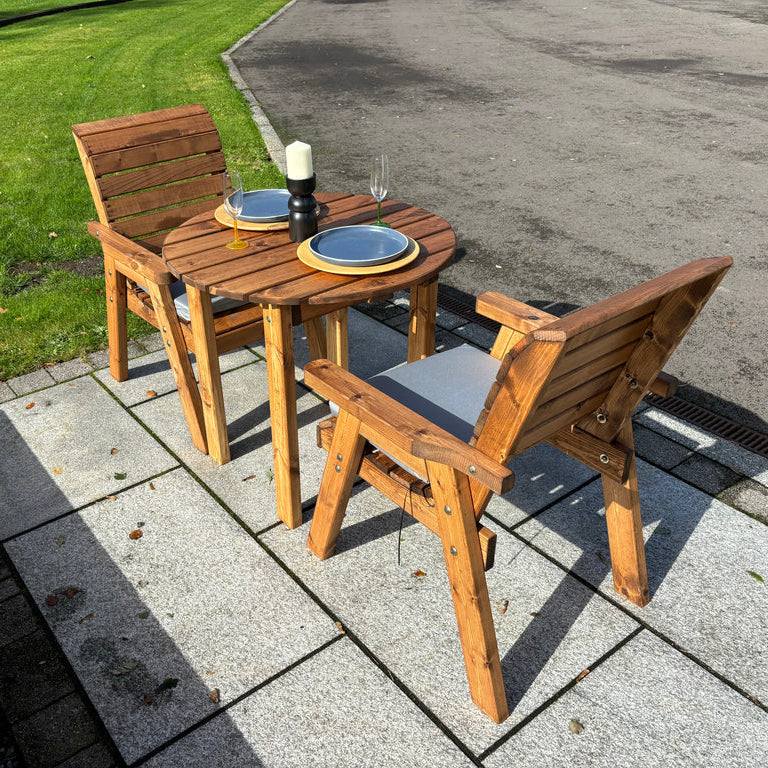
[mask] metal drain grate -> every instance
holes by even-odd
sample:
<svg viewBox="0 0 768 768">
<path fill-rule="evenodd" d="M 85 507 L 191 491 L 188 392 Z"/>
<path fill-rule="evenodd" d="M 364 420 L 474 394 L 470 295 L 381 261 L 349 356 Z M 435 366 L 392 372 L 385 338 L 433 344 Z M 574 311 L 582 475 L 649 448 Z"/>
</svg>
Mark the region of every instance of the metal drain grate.
<svg viewBox="0 0 768 768">
<path fill-rule="evenodd" d="M 649 395 L 645 398 L 650 404 L 695 426 L 700 427 L 718 437 L 725 439 L 761 456 L 768 458 L 768 436 L 751 429 L 676 396 L 662 398 L 655 395 Z"/>
<path fill-rule="evenodd" d="M 699 427 L 716 436 L 727 440 L 761 456 L 768 458 L 768 436 L 746 427 L 695 404 L 676 396 L 665 398 L 650 394 L 646 396 L 646 402 L 694 426 Z M 440 286 L 437 306 L 462 318 L 495 332 L 500 328 L 499 323 L 477 314 L 471 304 L 460 295 Z"/>
</svg>

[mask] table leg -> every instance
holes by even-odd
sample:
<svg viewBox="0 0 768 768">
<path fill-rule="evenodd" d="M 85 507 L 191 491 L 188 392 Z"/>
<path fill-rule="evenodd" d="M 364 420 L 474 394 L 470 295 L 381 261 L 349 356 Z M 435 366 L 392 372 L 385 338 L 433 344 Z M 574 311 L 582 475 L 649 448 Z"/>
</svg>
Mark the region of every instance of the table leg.
<svg viewBox="0 0 768 768">
<path fill-rule="evenodd" d="M 264 337 L 266 353 L 274 463 L 274 476 L 278 518 L 290 528 L 296 528 L 302 524 L 299 460 L 298 428 L 291 307 L 266 305 L 263 312 L 264 322 Z"/>
<path fill-rule="evenodd" d="M 348 311 L 346 307 L 330 313 L 326 317 L 327 355 L 330 360 L 346 370 L 348 370 Z"/>
<path fill-rule="evenodd" d="M 187 291 L 191 325 L 194 339 L 195 351 L 209 454 L 218 464 L 222 465 L 230 461 L 230 454 L 221 378 L 210 293 L 187 284 Z"/>
<path fill-rule="evenodd" d="M 408 339 L 408 352 L 407 361 L 411 363 L 434 354 L 436 317 L 438 289 L 438 281 L 436 277 L 433 281 L 412 287 L 410 294 L 409 328 Z"/>
</svg>

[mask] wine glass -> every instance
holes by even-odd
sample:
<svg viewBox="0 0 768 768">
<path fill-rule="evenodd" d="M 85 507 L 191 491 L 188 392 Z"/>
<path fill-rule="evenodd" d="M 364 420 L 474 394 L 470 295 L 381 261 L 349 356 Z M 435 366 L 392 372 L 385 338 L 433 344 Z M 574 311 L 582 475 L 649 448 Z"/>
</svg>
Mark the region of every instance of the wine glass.
<svg viewBox="0 0 768 768">
<path fill-rule="evenodd" d="M 230 249 L 242 249 L 248 247 L 248 242 L 240 239 L 238 232 L 237 217 L 241 214 L 243 207 L 243 188 L 239 172 L 231 170 L 223 172 L 223 187 L 224 203 L 226 212 L 233 218 L 235 239 L 226 244 L 226 247 Z"/>
<path fill-rule="evenodd" d="M 371 170 L 371 192 L 378 204 L 378 218 L 374 225 L 389 228 L 391 225 L 381 220 L 381 206 L 382 200 L 386 197 L 388 189 L 388 159 L 387 155 L 380 155 L 373 158 Z"/>
</svg>

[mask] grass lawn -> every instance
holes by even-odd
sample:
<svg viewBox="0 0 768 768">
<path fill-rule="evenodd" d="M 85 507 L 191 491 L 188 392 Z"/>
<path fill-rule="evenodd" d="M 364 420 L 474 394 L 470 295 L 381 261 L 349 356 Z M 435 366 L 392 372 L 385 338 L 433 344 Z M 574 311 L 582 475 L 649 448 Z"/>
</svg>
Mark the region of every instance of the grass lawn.
<svg viewBox="0 0 768 768">
<path fill-rule="evenodd" d="M 197 102 L 207 106 L 221 134 L 228 165 L 240 170 L 247 188 L 282 186 L 284 179 L 268 155 L 245 101 L 233 85 L 219 54 L 283 6 L 287 0 L 134 0 L 123 4 L 67 12 L 1 27 L 2 66 L 0 70 L 0 109 L 5 124 L 0 139 L 0 381 L 33 370 L 47 362 L 58 362 L 107 345 L 100 249 L 84 227 L 96 214 L 71 133 L 71 124 Z M 52 7 L 48 0 L 16 0 L 13 11 L 21 13 Z M 137 336 L 152 329 L 134 318 L 128 332 Z"/>
</svg>

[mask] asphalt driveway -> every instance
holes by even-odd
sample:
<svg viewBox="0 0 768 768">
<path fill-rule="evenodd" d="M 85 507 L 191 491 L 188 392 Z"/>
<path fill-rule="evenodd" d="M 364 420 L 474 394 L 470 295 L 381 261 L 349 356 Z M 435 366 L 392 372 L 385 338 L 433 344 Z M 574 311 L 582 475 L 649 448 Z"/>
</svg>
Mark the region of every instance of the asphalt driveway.
<svg viewBox="0 0 768 768">
<path fill-rule="evenodd" d="M 368 191 L 369 157 L 381 151 L 390 154 L 391 197 L 419 203 L 451 221 L 460 245 L 456 261 L 444 274 L 442 282 L 469 295 L 496 289 L 558 313 L 586 305 L 694 258 L 731 254 L 736 264 L 667 368 L 687 384 L 680 394 L 768 434 L 768 277 L 765 270 L 768 199 L 768 122 L 766 118 L 768 15 L 760 1 L 605 0 L 495 2 L 491 0 L 299 0 L 237 50 L 232 57 L 284 143 L 297 139 L 312 143 L 319 190 Z"/>
</svg>

